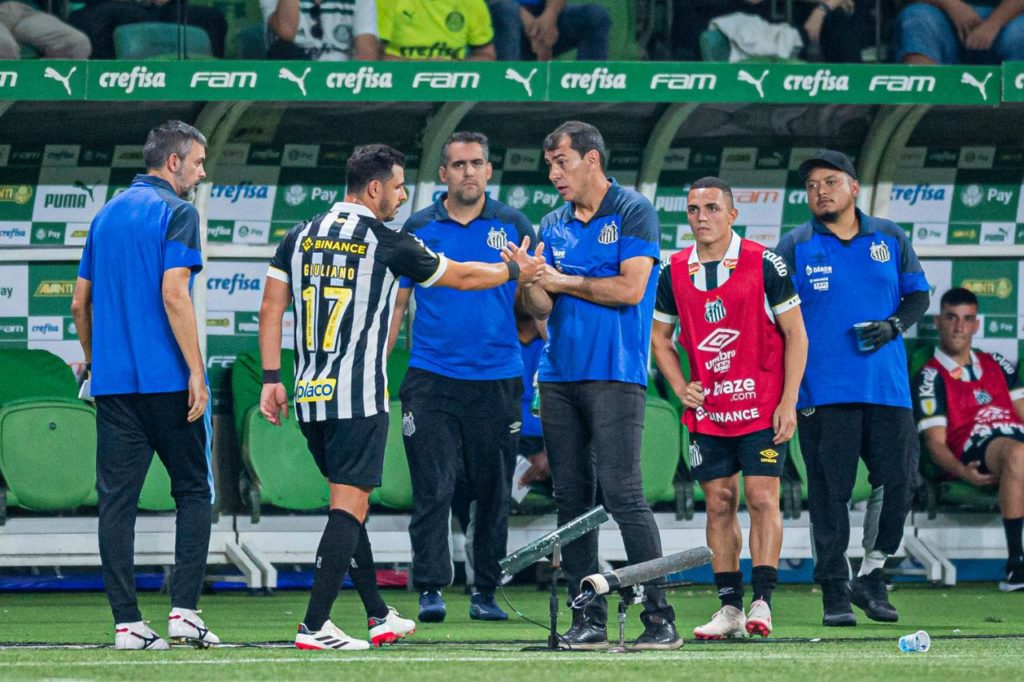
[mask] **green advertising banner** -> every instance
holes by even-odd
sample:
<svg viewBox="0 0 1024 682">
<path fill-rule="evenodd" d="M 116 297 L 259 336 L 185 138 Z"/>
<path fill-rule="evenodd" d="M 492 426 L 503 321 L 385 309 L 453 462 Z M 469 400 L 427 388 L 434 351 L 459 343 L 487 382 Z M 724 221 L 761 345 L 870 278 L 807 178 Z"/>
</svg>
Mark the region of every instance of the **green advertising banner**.
<svg viewBox="0 0 1024 682">
<path fill-rule="evenodd" d="M 180 101 L 442 101 L 551 102 L 574 101 L 619 102 L 721 102 L 997 105 L 1005 95 L 1014 102 L 1024 99 L 1024 72 L 1019 62 L 1005 66 L 956 66 L 921 68 L 885 64 L 853 65 L 647 62 L 369 62 L 184 61 L 60 61 L 30 60 L 0 62 L 0 100 Z"/>
</svg>

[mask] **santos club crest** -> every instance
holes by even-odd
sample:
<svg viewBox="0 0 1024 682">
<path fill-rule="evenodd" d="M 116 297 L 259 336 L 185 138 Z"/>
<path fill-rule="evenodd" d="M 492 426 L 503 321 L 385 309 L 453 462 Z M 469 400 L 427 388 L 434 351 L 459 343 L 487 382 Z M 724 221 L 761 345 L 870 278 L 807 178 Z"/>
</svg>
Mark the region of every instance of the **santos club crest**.
<svg viewBox="0 0 1024 682">
<path fill-rule="evenodd" d="M 726 315 L 726 310 L 721 297 L 716 297 L 715 299 L 705 302 L 705 311 L 704 316 L 706 321 L 710 323 L 717 323 L 724 319 Z"/>
<path fill-rule="evenodd" d="M 601 230 L 598 236 L 598 242 L 605 245 L 615 243 L 618 239 L 618 227 L 615 221 L 612 221 L 604 226 Z"/>
<path fill-rule="evenodd" d="M 487 238 L 487 245 L 496 250 L 502 250 L 508 243 L 508 239 L 504 228 L 498 229 L 492 227 L 488 233 Z"/>
</svg>

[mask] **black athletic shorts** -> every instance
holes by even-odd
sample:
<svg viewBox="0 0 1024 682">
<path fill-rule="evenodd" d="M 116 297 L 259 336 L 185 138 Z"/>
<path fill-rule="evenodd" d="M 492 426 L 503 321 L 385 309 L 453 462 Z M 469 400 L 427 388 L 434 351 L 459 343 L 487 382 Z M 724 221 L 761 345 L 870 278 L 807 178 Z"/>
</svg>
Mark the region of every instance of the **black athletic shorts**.
<svg viewBox="0 0 1024 682">
<path fill-rule="evenodd" d="M 691 474 L 695 480 L 703 481 L 732 476 L 741 470 L 745 476 L 766 476 L 781 477 L 784 469 L 784 463 L 788 448 L 788 442 L 777 446 L 772 442 L 774 437 L 773 429 L 769 428 L 739 436 L 727 437 L 691 433 L 689 459 Z"/>
<path fill-rule="evenodd" d="M 993 472 L 988 468 L 984 455 L 991 442 L 997 438 L 1007 438 L 1024 443 L 1024 429 L 1009 427 L 978 434 L 970 437 L 965 445 L 961 461 L 965 465 L 975 461 L 981 462 L 978 469 L 980 473 L 989 474 Z"/>
<path fill-rule="evenodd" d="M 370 417 L 347 419 L 337 419 L 313 422 L 299 422 L 300 428 L 307 441 L 308 446 L 321 473 L 332 483 L 363 487 L 379 487 L 381 483 L 384 457 L 389 423 L 389 415 L 382 412 Z"/>
</svg>

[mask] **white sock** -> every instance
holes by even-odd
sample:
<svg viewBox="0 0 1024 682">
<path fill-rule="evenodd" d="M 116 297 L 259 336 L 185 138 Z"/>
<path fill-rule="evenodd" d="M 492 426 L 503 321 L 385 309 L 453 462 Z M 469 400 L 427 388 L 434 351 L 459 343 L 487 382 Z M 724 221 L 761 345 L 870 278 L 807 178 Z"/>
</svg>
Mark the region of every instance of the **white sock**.
<svg viewBox="0 0 1024 682">
<path fill-rule="evenodd" d="M 887 555 L 877 550 L 873 550 L 867 554 L 863 560 L 858 573 L 858 577 L 864 576 L 869 574 L 876 569 L 884 567 Z"/>
</svg>

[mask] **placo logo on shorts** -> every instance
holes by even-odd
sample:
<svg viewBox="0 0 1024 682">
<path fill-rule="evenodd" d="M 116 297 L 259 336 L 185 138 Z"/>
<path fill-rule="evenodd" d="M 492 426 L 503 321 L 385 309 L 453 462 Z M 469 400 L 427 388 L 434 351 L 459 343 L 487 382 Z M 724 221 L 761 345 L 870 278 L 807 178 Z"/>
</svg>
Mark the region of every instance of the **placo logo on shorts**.
<svg viewBox="0 0 1024 682">
<path fill-rule="evenodd" d="M 474 90 L 478 88 L 480 81 L 480 74 L 471 72 L 422 72 L 416 74 L 413 80 L 413 88 L 418 90 L 421 86 L 431 89 L 461 89 Z"/>
<path fill-rule="evenodd" d="M 297 384 L 295 394 L 296 402 L 303 403 L 323 401 L 329 400 L 334 396 L 337 380 L 332 378 L 324 378 L 326 379 L 300 380 Z"/>
<path fill-rule="evenodd" d="M 627 89 L 627 75 L 623 73 L 615 73 L 604 67 L 597 67 L 589 72 L 567 72 L 562 77 L 560 83 L 562 88 L 583 90 L 587 95 L 591 95 L 598 91 L 623 90 Z"/>
<path fill-rule="evenodd" d="M 257 73 L 249 71 L 243 72 L 219 71 L 198 71 L 193 74 L 190 85 L 193 89 L 200 85 L 213 89 L 251 89 L 256 87 L 258 78 Z"/>
<path fill-rule="evenodd" d="M 137 89 L 161 89 L 166 87 L 166 73 L 161 71 L 150 71 L 146 66 L 136 65 L 129 71 L 111 71 L 101 73 L 99 77 L 99 87 L 107 89 L 120 89 L 126 94 L 130 94 Z"/>
<path fill-rule="evenodd" d="M 657 73 L 652 76 L 650 83 L 650 90 L 656 90 L 660 89 L 689 91 L 694 90 L 714 90 L 717 83 L 717 76 L 713 74 L 701 73 Z"/>
<path fill-rule="evenodd" d="M 351 91 L 354 96 L 366 89 L 393 89 L 393 74 L 389 71 L 379 72 L 370 66 L 361 66 L 356 72 L 333 72 L 327 75 L 326 84 L 327 89 L 343 89 Z"/>
</svg>

